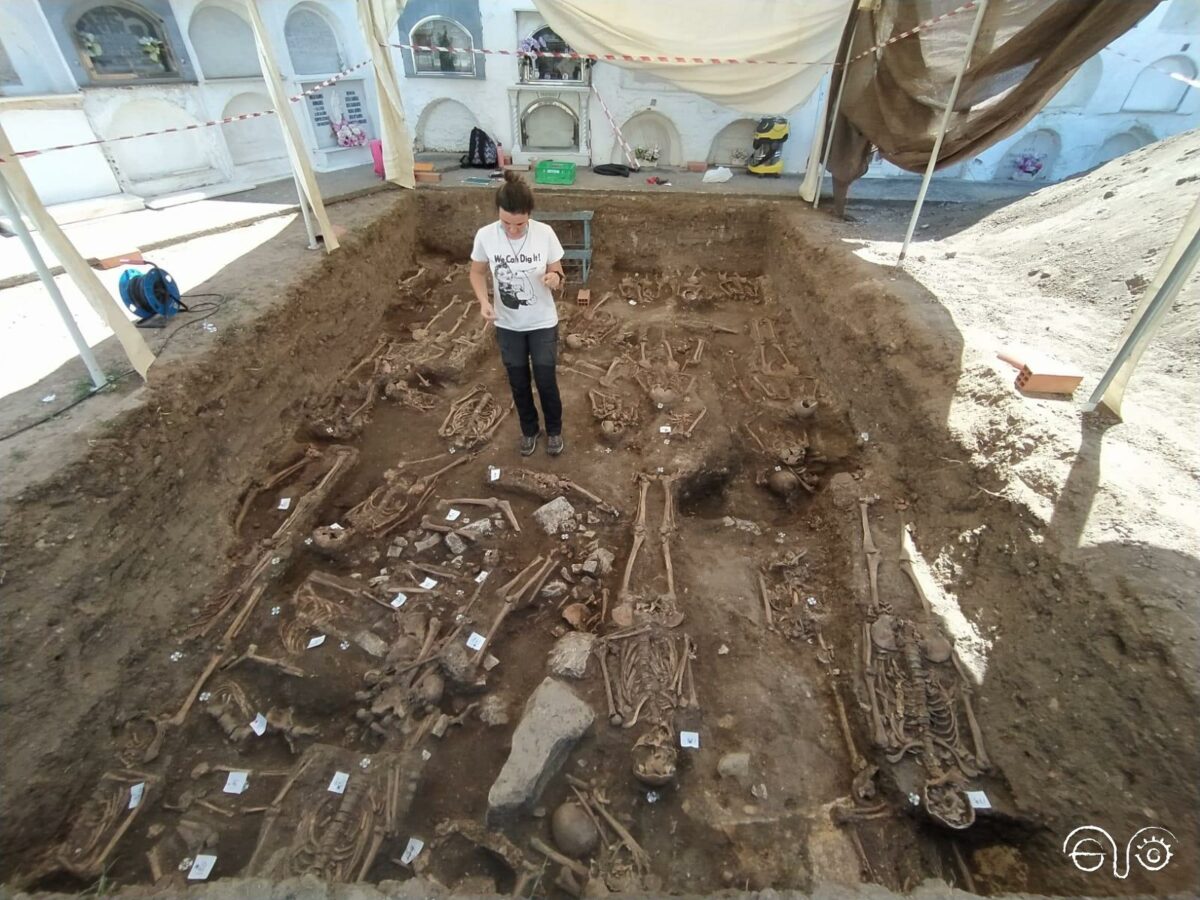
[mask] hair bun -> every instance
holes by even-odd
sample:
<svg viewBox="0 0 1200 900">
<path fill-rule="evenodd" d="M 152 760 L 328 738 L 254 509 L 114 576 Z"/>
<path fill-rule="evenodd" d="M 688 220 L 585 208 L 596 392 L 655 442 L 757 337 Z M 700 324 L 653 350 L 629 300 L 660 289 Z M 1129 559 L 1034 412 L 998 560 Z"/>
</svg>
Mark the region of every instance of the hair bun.
<svg viewBox="0 0 1200 900">
<path fill-rule="evenodd" d="M 518 172 L 510 169 L 505 169 L 503 175 L 505 183 L 514 184 L 519 184 L 523 182 L 523 179 Z"/>
</svg>

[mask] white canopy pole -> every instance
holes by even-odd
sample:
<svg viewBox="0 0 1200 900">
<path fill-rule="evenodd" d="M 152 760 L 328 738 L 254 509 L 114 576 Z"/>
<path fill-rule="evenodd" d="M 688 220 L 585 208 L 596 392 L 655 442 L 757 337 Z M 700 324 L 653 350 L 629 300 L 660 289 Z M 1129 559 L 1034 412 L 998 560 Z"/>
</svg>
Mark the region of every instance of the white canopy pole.
<svg viewBox="0 0 1200 900">
<path fill-rule="evenodd" d="M 385 178 L 402 187 L 413 188 L 415 184 L 413 146 L 407 127 L 399 86 L 400 82 L 389 43 L 389 36 L 407 0 L 357 0 L 358 20 L 372 61 L 379 112 Z"/>
<path fill-rule="evenodd" d="M 1185 283 L 1200 261 L 1200 200 L 1198 200 L 1158 271 L 1146 295 L 1126 327 L 1121 346 L 1085 406 L 1085 411 L 1093 411 L 1101 403 L 1119 416 L 1125 388 L 1143 352 Z"/>
<path fill-rule="evenodd" d="M 833 132 L 839 111 L 848 74 L 848 62 L 856 33 L 859 18 L 863 9 L 871 6 L 874 0 L 859 0 L 851 14 L 854 18 L 846 48 L 845 58 L 841 61 L 842 65 L 841 77 L 833 106 L 827 118 L 823 120 L 816 146 L 820 146 L 819 139 L 827 134 L 817 173 L 816 185 L 812 199 L 813 208 L 818 209 L 823 181 L 832 146 Z"/>
<path fill-rule="evenodd" d="M 107 380 L 95 357 L 83 336 L 42 256 L 24 222 L 23 217 L 6 183 L 4 176 L 4 167 L 0 165 L 0 210 L 10 217 L 14 230 L 21 242 L 41 282 L 54 304 L 68 331 L 81 359 L 85 363 L 94 386 L 98 389 L 106 384 Z"/>
<path fill-rule="evenodd" d="M 3 128 L 0 123 L 0 168 L 7 187 L 15 200 L 14 219 L 19 218 L 22 210 L 32 222 L 49 248 L 85 298 L 117 338 L 136 372 L 144 379 L 155 358 L 141 334 L 128 317 L 41 202 Z"/>
<path fill-rule="evenodd" d="M 897 266 L 904 260 L 915 230 L 932 175 L 939 157 L 946 130 L 955 106 L 963 77 L 970 61 L 975 42 L 988 6 L 988 0 L 979 0 L 976 14 L 960 66 L 955 78 L 943 115 L 940 128 L 931 153 L 912 215 L 897 262 Z"/>
<path fill-rule="evenodd" d="M 246 6 L 250 23 L 255 37 L 260 63 L 266 85 L 281 124 L 293 172 L 312 210 L 327 253 L 337 249 L 339 244 L 326 212 L 304 143 L 290 101 L 279 74 L 280 70 L 274 55 L 266 28 L 256 2 L 248 0 Z"/>
</svg>

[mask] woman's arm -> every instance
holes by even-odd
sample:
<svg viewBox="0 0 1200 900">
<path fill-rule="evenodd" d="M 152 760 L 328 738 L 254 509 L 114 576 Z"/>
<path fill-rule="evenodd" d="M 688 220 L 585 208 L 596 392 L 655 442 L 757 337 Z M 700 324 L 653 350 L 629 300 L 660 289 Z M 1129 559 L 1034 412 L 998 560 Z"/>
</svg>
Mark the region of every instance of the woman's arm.
<svg viewBox="0 0 1200 900">
<path fill-rule="evenodd" d="M 565 275 L 562 266 L 561 261 L 557 261 L 548 265 L 546 273 L 543 277 L 543 283 L 553 291 L 561 288 L 565 282 Z"/>
<path fill-rule="evenodd" d="M 494 306 L 488 291 L 487 277 L 488 263 L 472 260 L 469 275 L 469 280 L 480 307 L 481 316 L 487 321 L 494 322 L 496 317 Z"/>
</svg>

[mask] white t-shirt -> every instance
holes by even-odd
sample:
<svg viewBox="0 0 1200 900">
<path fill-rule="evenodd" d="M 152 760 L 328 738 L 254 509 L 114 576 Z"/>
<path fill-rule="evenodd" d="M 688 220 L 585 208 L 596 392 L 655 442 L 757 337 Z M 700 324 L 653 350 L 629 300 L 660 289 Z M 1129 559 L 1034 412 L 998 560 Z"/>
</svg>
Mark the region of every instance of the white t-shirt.
<svg viewBox="0 0 1200 900">
<path fill-rule="evenodd" d="M 525 236 L 510 241 L 498 220 L 478 230 L 471 255 L 472 261 L 489 263 L 493 279 L 493 298 L 497 327 L 515 331 L 529 331 L 552 327 L 558 323 L 557 311 L 551 291 L 542 281 L 548 266 L 563 259 L 563 247 L 550 225 L 530 219 L 528 223 Z"/>
</svg>

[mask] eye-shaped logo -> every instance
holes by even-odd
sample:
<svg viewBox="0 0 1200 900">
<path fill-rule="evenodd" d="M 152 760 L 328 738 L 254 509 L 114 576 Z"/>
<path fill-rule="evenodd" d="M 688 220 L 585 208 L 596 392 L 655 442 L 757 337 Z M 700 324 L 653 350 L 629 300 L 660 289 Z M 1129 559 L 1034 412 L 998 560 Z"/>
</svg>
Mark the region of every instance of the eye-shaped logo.
<svg viewBox="0 0 1200 900">
<path fill-rule="evenodd" d="M 1063 851 L 1077 868 L 1084 872 L 1095 872 L 1104 867 L 1111 855 L 1113 876 L 1119 879 L 1127 879 L 1132 859 L 1149 872 L 1159 872 L 1168 865 L 1173 855 L 1173 846 L 1177 839 L 1169 830 L 1154 825 L 1140 829 L 1127 842 L 1123 861 L 1120 856 L 1116 842 L 1106 830 L 1097 826 L 1087 825 L 1074 829 L 1067 837 L 1063 845 Z"/>
</svg>

